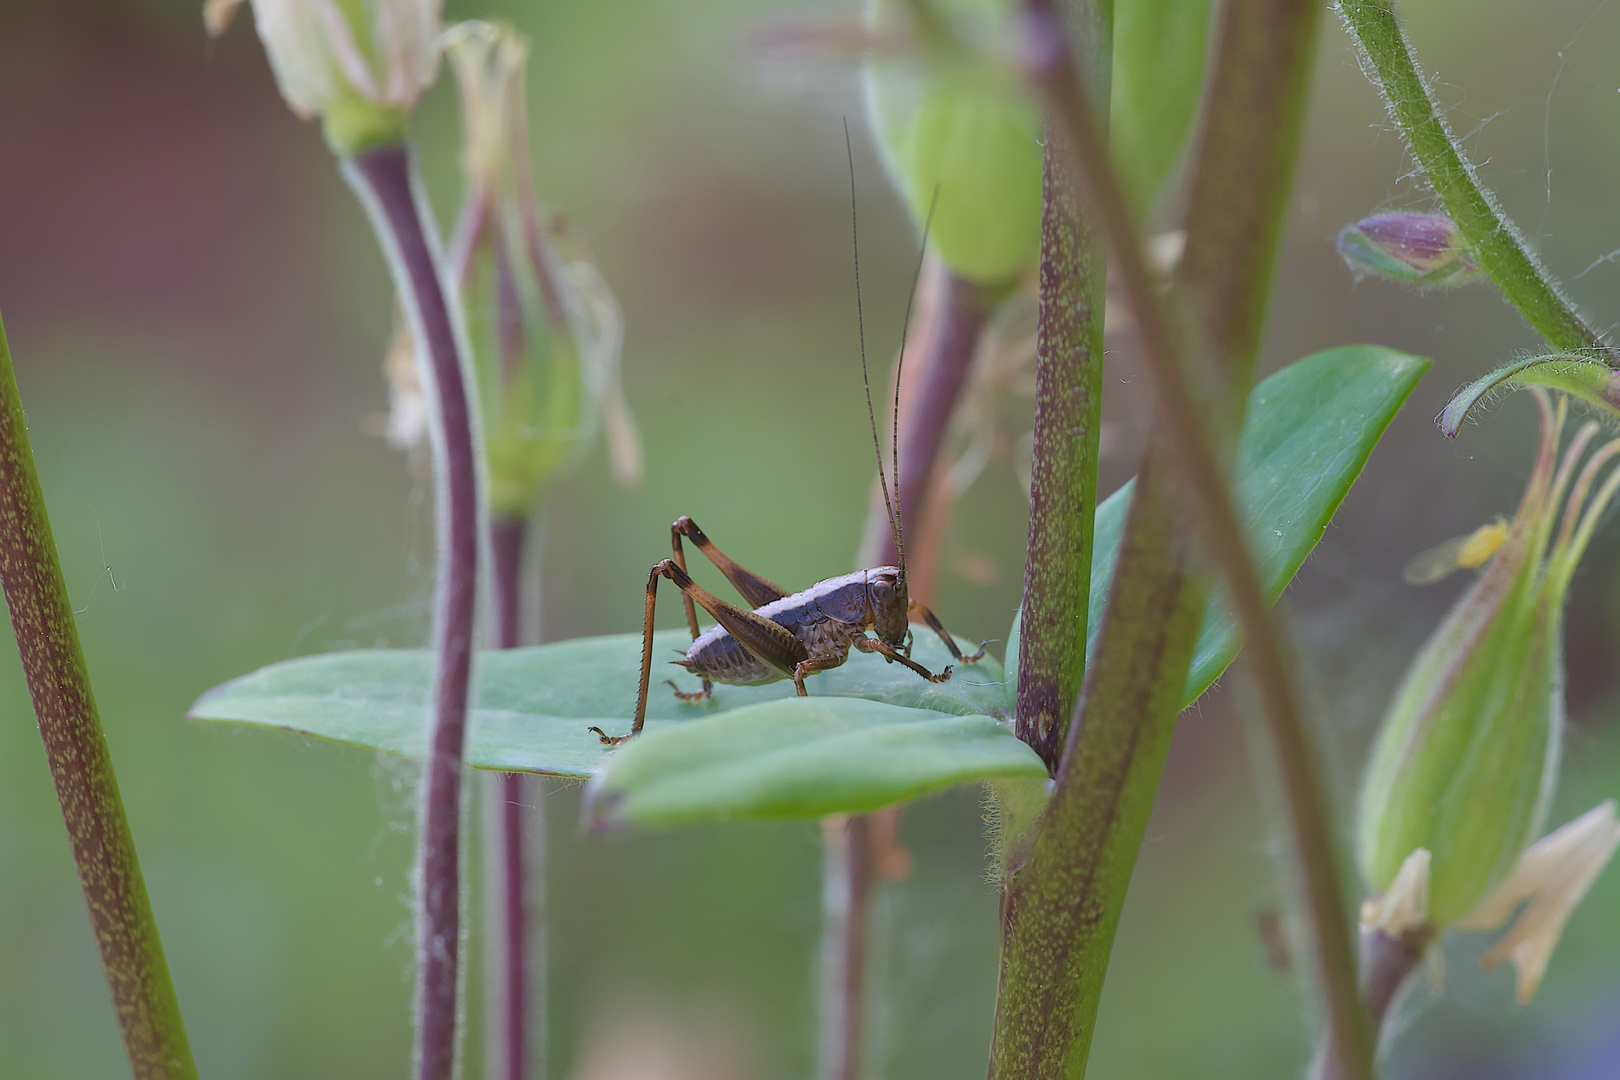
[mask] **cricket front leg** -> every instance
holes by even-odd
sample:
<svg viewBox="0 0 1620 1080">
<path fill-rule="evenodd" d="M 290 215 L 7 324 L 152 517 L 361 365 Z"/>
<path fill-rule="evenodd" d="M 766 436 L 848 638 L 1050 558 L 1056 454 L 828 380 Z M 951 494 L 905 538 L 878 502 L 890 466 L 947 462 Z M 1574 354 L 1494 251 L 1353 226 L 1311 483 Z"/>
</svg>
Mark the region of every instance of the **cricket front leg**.
<svg viewBox="0 0 1620 1080">
<path fill-rule="evenodd" d="M 800 662 L 795 666 L 792 677 L 798 697 L 809 697 L 803 680 L 811 675 L 840 666 L 845 662 L 847 654 L 827 654 L 829 655 L 812 656 Z"/>
<path fill-rule="evenodd" d="M 938 673 L 932 673 L 924 666 L 908 657 L 901 651 L 878 639 L 862 636 L 854 639 L 853 646 L 860 651 L 883 655 L 888 661 L 900 663 L 930 682 L 941 683 L 950 680 L 953 668 L 948 666 Z"/>
<path fill-rule="evenodd" d="M 939 636 L 955 659 L 962 664 L 973 664 L 985 656 L 985 646 L 989 642 L 982 642 L 978 651 L 970 655 L 964 655 L 936 615 L 924 605 L 915 600 L 910 600 L 908 607 L 909 612 L 918 616 Z"/>
</svg>

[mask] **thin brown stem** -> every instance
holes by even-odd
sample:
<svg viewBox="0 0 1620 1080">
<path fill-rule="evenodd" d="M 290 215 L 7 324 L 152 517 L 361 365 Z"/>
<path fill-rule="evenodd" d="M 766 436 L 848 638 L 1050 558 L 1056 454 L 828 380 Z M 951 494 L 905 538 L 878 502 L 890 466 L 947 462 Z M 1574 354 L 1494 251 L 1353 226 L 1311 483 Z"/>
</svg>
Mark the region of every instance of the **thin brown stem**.
<svg viewBox="0 0 1620 1080">
<path fill-rule="evenodd" d="M 492 933 L 488 955 L 499 968 L 499 1005 L 490 1012 L 500 1016 L 502 1075 L 508 1080 L 527 1080 L 529 1056 L 528 1016 L 529 1008 L 527 948 L 525 844 L 527 783 L 521 773 L 505 773 L 498 776 L 500 888 L 500 937 Z M 520 645 L 522 558 L 529 526 L 525 519 L 497 517 L 490 522 L 495 618 L 495 648 L 513 649 Z"/>
<path fill-rule="evenodd" d="M 433 656 L 432 713 L 418 834 L 418 871 L 420 875 L 416 1012 L 416 1073 L 418 1080 L 451 1080 L 458 1050 L 460 891 L 460 829 L 464 739 L 471 685 L 481 519 L 474 408 L 452 309 L 445 294 L 436 234 L 408 147 L 394 143 L 344 159 L 344 173 L 368 211 L 389 264 L 418 349 L 419 374 L 430 404 L 435 471 L 436 564 L 434 618 L 431 639 Z"/>
<path fill-rule="evenodd" d="M 828 818 L 823 823 L 824 855 L 820 1045 L 817 1080 L 855 1080 L 860 1076 L 869 903 L 873 876 L 870 817 L 864 815 Z"/>
<path fill-rule="evenodd" d="M 1287 653 L 1273 620 L 1229 494 L 1229 487 L 1204 416 L 1195 403 L 1183 373 L 1185 367 L 1160 308 L 1157 283 L 1149 269 L 1082 84 L 1072 62 L 1062 25 L 1048 3 L 1032 0 L 1026 7 L 1022 58 L 1027 76 L 1043 95 L 1069 137 L 1094 216 L 1111 245 L 1123 292 L 1137 327 L 1139 354 L 1162 415 L 1160 429 L 1197 509 L 1206 547 L 1226 582 L 1243 632 L 1280 773 L 1292 844 L 1330 1030 L 1331 1054 L 1347 1078 L 1372 1077 L 1372 1045 L 1356 990 L 1355 960 L 1320 773 L 1301 719 Z"/>
</svg>

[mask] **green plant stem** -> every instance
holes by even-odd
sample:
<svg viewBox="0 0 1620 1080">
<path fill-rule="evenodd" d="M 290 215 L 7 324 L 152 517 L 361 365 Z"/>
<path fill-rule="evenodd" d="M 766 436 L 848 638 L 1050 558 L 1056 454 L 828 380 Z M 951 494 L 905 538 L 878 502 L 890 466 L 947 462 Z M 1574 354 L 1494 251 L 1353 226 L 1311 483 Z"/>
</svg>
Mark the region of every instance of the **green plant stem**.
<svg viewBox="0 0 1620 1080">
<path fill-rule="evenodd" d="M 1095 215 L 1114 252 L 1125 297 L 1137 324 L 1140 357 L 1154 391 L 1166 441 L 1199 514 L 1205 546 L 1225 580 L 1243 631 L 1288 814 L 1289 837 L 1329 1029 L 1329 1053 L 1345 1077 L 1361 1080 L 1372 1076 L 1372 1047 L 1357 991 L 1351 931 L 1320 774 L 1300 713 L 1287 650 L 1272 618 L 1231 499 L 1224 466 L 1183 372 L 1187 370 L 1159 307 L 1158 293 L 1088 103 L 1086 91 L 1063 49 L 1052 49 L 1051 18 L 1043 35 L 1036 8 L 1029 25 L 1028 72 L 1068 131 Z M 1212 174 L 1236 180 L 1258 164 L 1262 175 L 1282 169 L 1280 189 L 1287 191 L 1318 16 L 1316 5 L 1285 0 L 1257 0 L 1229 4 L 1223 28 L 1222 62 L 1217 68 L 1211 101 L 1222 97 L 1223 68 L 1236 57 L 1248 70 L 1228 72 L 1225 93 L 1233 100 L 1249 99 L 1269 68 L 1285 103 L 1271 128 L 1283 132 L 1287 157 L 1263 157 L 1223 166 L 1219 159 L 1206 163 Z M 1205 290 L 1188 284 L 1194 322 L 1213 327 Z M 1242 270 L 1244 262 L 1216 251 L 1211 265 Z M 1213 111 L 1204 138 L 1221 138 L 1221 111 Z M 1192 226 L 1201 200 L 1195 195 L 1188 219 Z M 1263 254 L 1255 264 L 1267 268 L 1274 255 Z M 1246 122 L 1262 128 L 1264 114 Z M 1223 350 L 1206 346 L 1205 351 L 1219 358 Z M 1263 311 L 1263 301 L 1251 300 L 1255 311 Z M 1042 856 L 1039 840 L 1031 861 Z M 1197 249 L 1189 232 L 1189 255 Z M 1196 259 L 1183 275 L 1196 273 Z"/>
<path fill-rule="evenodd" d="M 110 753 L 97 710 L 32 451 L 4 329 L 0 325 L 0 574 L 19 652 L 133 1076 L 138 1080 L 192 1080 L 197 1072 L 117 784 Z"/>
<path fill-rule="evenodd" d="M 1084 675 L 1100 427 L 1106 249 L 1079 210 L 1070 152 L 1059 129 L 1047 122 L 1044 157 L 1042 230 L 1037 332 L 1036 391 L 1029 519 L 1018 664 L 1016 731 L 1055 771 Z M 1093 66 L 1093 85 L 1106 86 L 1107 63 Z"/>
<path fill-rule="evenodd" d="M 1229 500 L 1224 469 L 1207 428 L 1222 432 L 1241 407 L 1260 333 L 1274 252 L 1299 139 L 1318 14 L 1309 2 L 1235 0 L 1226 5 L 1189 200 L 1187 264 L 1179 281 L 1189 309 L 1186 329 L 1202 361 L 1200 397 L 1215 391 L 1212 426 L 1193 404 L 1149 274 L 1061 26 L 1050 1 L 1028 0 L 1024 17 L 1023 66 L 1069 134 L 1094 218 L 1110 240 L 1138 328 L 1141 359 L 1152 378 L 1164 441 L 1148 454 L 1128 523 L 1098 650 L 1071 728 L 1056 785 L 1028 859 L 1011 871 L 1003 897 L 1003 960 L 990 1074 L 1008 1077 L 1083 1076 L 1112 938 L 1172 731 L 1204 590 L 1187 572 L 1189 547 L 1167 466 L 1178 465 L 1202 515 L 1209 549 L 1229 581 L 1267 709 L 1268 726 L 1282 761 L 1297 863 L 1301 869 L 1333 1036 L 1332 1053 L 1352 1078 L 1370 1076 L 1371 1050 L 1355 992 L 1353 955 L 1316 768 L 1298 718 L 1288 666 Z"/>
<path fill-rule="evenodd" d="M 408 146 L 392 143 L 342 159 L 343 172 L 368 213 L 389 266 L 417 348 L 419 375 L 429 404 L 435 473 L 436 570 L 432 650 L 434 657 L 429 738 L 418 833 L 419 912 L 418 921 L 415 1069 L 418 1080 L 451 1080 L 458 1055 L 460 914 L 460 837 L 464 739 L 470 692 L 482 520 L 475 403 L 468 390 L 472 383 L 452 306 L 447 297 L 436 230 Z"/>
<path fill-rule="evenodd" d="M 1338 10 L 1361 51 L 1364 71 L 1379 89 L 1415 160 L 1484 272 L 1521 316 L 1555 348 L 1567 351 L 1597 350 L 1611 366 L 1620 366 L 1620 356 L 1600 332 L 1582 318 L 1553 276 L 1526 245 L 1520 230 L 1504 212 L 1495 196 L 1481 184 L 1476 170 L 1463 153 L 1416 64 L 1391 0 L 1338 0 Z"/>
</svg>

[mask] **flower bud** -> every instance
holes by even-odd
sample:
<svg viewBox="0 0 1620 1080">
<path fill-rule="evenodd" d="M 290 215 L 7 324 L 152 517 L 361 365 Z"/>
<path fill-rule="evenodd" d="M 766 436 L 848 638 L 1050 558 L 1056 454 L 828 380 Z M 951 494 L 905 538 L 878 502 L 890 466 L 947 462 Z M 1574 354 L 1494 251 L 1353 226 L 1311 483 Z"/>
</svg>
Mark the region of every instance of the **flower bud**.
<svg viewBox="0 0 1620 1080">
<path fill-rule="evenodd" d="M 321 117 L 328 142 L 339 155 L 348 156 L 404 138 L 406 118 L 423 91 L 436 80 L 440 49 L 442 0 L 253 0 L 254 19 L 282 95 L 294 112 L 304 118 Z M 204 23 L 213 37 L 223 33 L 243 0 L 205 0 Z"/>
<path fill-rule="evenodd" d="M 1462 239 L 1460 231 L 1450 219 L 1439 215 L 1397 212 L 1372 216 L 1342 229 L 1337 238 L 1337 250 L 1357 278 L 1372 275 L 1404 283 L 1422 289 L 1463 284 L 1477 276 L 1478 268 Z"/>
<path fill-rule="evenodd" d="M 500 23 L 460 23 L 446 35 L 446 48 L 462 96 L 465 197 L 448 258 L 468 322 L 483 422 L 491 515 L 527 518 L 549 480 L 578 457 L 600 429 L 605 429 L 615 478 L 628 485 L 638 481 L 641 469 L 640 446 L 617 379 L 622 320 L 615 298 L 581 248 L 567 237 L 560 220 L 534 203 L 529 167 L 524 88 L 527 45 L 513 29 Z M 389 364 L 392 406 L 388 432 L 393 445 L 403 446 L 420 437 L 419 410 L 410 386 L 411 364 Z"/>
<path fill-rule="evenodd" d="M 1404 932 L 1422 924 L 1437 931 L 1460 922 L 1511 873 L 1540 829 L 1556 780 L 1564 722 L 1562 612 L 1574 568 L 1620 482 L 1620 470 L 1612 470 L 1594 496 L 1591 492 L 1599 470 L 1620 452 L 1620 439 L 1599 448 L 1576 476 L 1576 465 L 1598 429 L 1585 424 L 1559 460 L 1558 447 L 1567 403 L 1561 399 L 1555 412 L 1544 391 L 1535 391 L 1543 422 L 1537 458 L 1522 501 L 1495 553 L 1413 662 L 1398 690 L 1377 740 L 1361 794 L 1357 852 L 1365 878 L 1380 897 L 1364 908 L 1363 920 L 1376 930 Z"/>
<path fill-rule="evenodd" d="M 940 8 L 953 19 L 950 29 L 926 25 L 914 15 L 909 37 L 914 48 L 870 53 L 867 62 L 866 95 L 871 121 L 887 166 L 919 225 L 934 205 L 931 241 L 954 275 L 980 283 L 1001 284 L 1034 268 L 1039 254 L 1043 154 L 1041 112 L 1009 72 L 989 58 L 998 51 L 992 47 L 966 48 L 951 35 L 980 40 L 1002 33 L 1006 11 L 1002 0 L 957 0 Z M 903 5 L 877 0 L 872 9 L 873 22 L 884 27 L 901 18 Z"/>
</svg>

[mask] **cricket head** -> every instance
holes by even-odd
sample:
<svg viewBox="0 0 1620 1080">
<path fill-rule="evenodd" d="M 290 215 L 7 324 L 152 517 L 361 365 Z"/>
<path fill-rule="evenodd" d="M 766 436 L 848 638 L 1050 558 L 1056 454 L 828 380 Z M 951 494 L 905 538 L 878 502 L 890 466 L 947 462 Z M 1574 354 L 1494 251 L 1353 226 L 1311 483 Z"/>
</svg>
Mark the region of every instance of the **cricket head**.
<svg viewBox="0 0 1620 1080">
<path fill-rule="evenodd" d="M 909 630 L 908 619 L 909 599 L 904 571 L 900 567 L 886 566 L 867 570 L 867 599 L 874 630 L 879 638 L 892 647 L 903 648 Z"/>
</svg>

